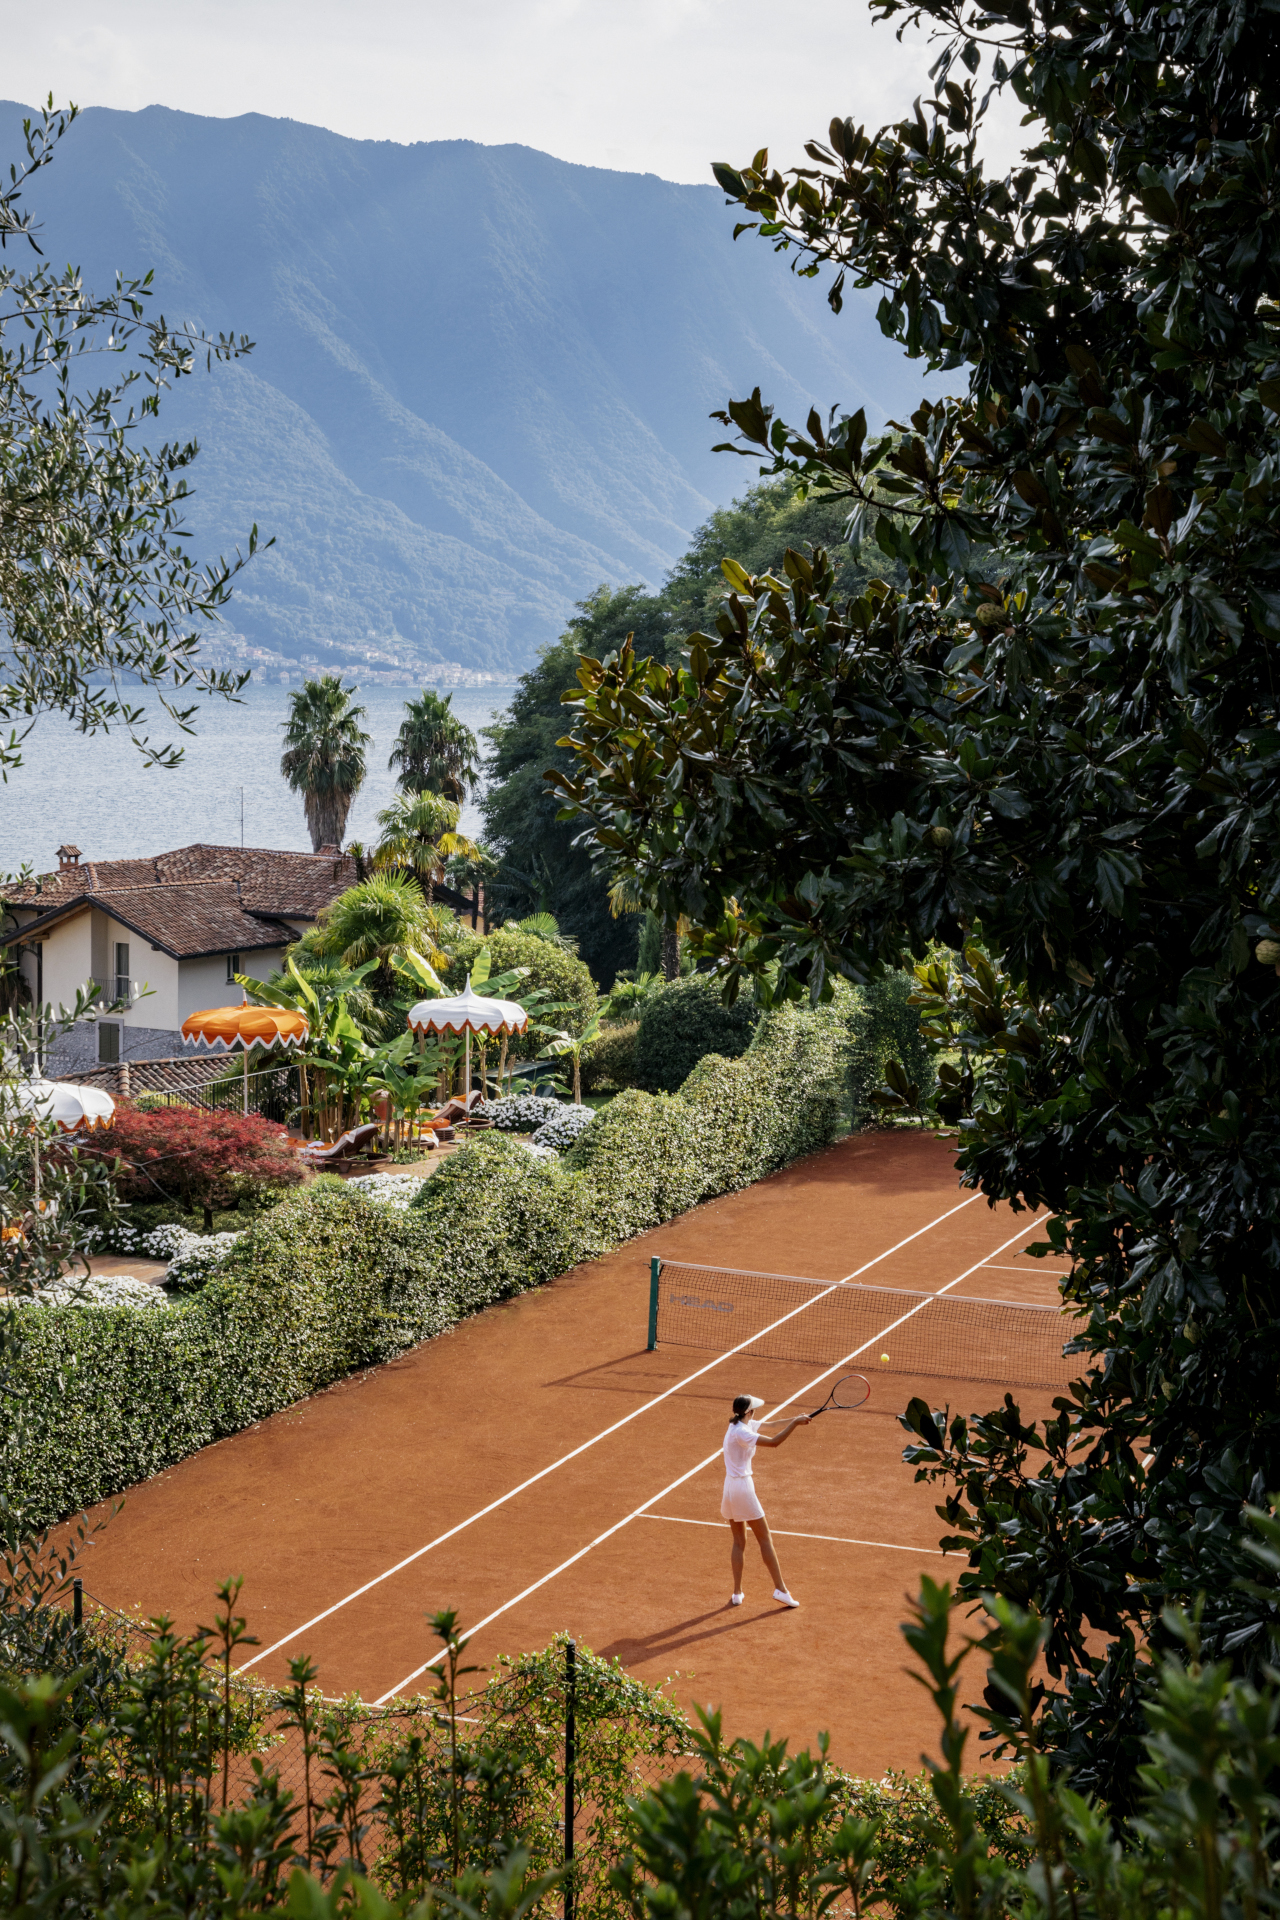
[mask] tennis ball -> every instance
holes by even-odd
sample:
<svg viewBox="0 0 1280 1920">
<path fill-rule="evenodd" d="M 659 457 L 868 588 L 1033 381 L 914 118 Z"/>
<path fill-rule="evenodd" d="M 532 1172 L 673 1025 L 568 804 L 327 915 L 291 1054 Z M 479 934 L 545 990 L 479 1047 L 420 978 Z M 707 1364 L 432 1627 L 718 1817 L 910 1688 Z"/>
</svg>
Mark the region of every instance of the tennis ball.
<svg viewBox="0 0 1280 1920">
<path fill-rule="evenodd" d="M 888 1363 L 890 1359 L 889 1355 L 886 1353 L 880 1356 L 882 1363 Z"/>
</svg>

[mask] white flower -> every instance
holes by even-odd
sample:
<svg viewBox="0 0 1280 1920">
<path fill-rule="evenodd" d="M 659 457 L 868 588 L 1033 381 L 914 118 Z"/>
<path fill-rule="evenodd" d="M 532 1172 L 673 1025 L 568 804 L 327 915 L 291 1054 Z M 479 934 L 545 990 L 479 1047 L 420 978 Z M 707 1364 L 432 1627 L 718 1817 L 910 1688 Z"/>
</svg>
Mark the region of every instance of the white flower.
<svg viewBox="0 0 1280 1920">
<path fill-rule="evenodd" d="M 82 1277 L 69 1277 L 41 1290 L 37 1295 L 19 1298 L 15 1303 L 25 1306 L 89 1306 L 106 1307 L 125 1306 L 143 1309 L 154 1309 L 168 1304 L 165 1292 L 159 1287 L 125 1273 Z"/>
<path fill-rule="evenodd" d="M 210 1235 L 199 1235 L 177 1226 L 159 1228 L 152 1234 L 145 1236 L 145 1243 L 154 1247 L 154 1257 L 170 1259 L 165 1281 L 186 1284 L 206 1281 L 224 1262 L 232 1248 L 241 1236 L 239 1232 L 226 1232 Z"/>
<path fill-rule="evenodd" d="M 559 1157 L 554 1148 L 538 1144 L 529 1139 L 519 1139 L 514 1143 L 526 1150 L 531 1155 L 542 1160 L 555 1160 Z"/>
<path fill-rule="evenodd" d="M 409 1173 L 398 1175 L 385 1172 L 350 1178 L 346 1185 L 362 1192 L 371 1200 L 399 1211 L 406 1211 L 412 1206 L 428 1176 Z"/>
<path fill-rule="evenodd" d="M 533 1145 L 562 1152 L 568 1149 L 596 1118 L 594 1110 L 584 1104 L 558 1108 L 556 1115 L 539 1128 L 533 1137 Z"/>
<path fill-rule="evenodd" d="M 481 1103 L 476 1110 L 477 1116 L 490 1119 L 497 1130 L 531 1133 L 564 1110 L 563 1104 L 555 1099 L 531 1095 L 515 1095 Z"/>
</svg>

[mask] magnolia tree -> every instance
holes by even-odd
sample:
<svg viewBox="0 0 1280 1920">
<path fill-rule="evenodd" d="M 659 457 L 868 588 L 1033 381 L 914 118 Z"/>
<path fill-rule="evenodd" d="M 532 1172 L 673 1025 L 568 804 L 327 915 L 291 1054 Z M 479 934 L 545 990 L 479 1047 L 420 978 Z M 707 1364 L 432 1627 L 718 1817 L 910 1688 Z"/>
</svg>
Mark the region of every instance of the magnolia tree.
<svg viewBox="0 0 1280 1920">
<path fill-rule="evenodd" d="M 1268 0 L 1117 7 L 1108 0 L 878 1 L 880 16 L 931 23 L 941 36 L 933 96 L 879 131 L 838 118 L 786 175 L 763 152 L 715 172 L 742 219 L 808 275 L 828 267 L 834 308 L 848 285 L 878 290 L 880 325 L 910 353 L 950 375 L 956 397 L 878 435 L 859 412 L 784 423 L 758 392 L 727 407 L 736 449 L 849 509 L 851 538 L 875 537 L 892 578 L 844 599 L 824 552 L 789 553 L 777 574 L 755 577 L 728 557 L 723 611 L 672 670 L 627 648 L 584 665 L 570 712 L 579 772 L 552 778 L 581 827 L 668 921 L 687 914 L 695 947 L 733 990 L 754 979 L 764 997 L 827 993 L 832 974 L 861 981 L 915 953 L 932 1031 L 954 1051 L 942 1098 L 960 1131 L 962 1176 L 994 1198 L 1047 1208 L 1081 1342 L 1081 1382 L 1048 1423 L 1025 1420 L 1014 1402 L 972 1421 L 914 1402 L 912 1459 L 939 1484 L 948 1536 L 969 1552 L 968 1593 L 996 1592 L 1044 1614 L 1048 1692 L 1035 1693 L 1046 1739 L 1119 1804 L 1134 1790 L 1142 1720 L 1172 1601 L 1199 1607 L 1205 1649 L 1250 1670 L 1272 1657 L 1276 1600 L 1257 1583 L 1242 1508 L 1280 1485 L 1280 1126 L 1280 490 L 1279 32 Z M 991 87 L 1015 95 L 1029 133 L 1022 163 L 993 178 L 980 160 L 980 118 Z M 932 942 L 954 950 L 954 964 L 928 963 Z"/>
</svg>

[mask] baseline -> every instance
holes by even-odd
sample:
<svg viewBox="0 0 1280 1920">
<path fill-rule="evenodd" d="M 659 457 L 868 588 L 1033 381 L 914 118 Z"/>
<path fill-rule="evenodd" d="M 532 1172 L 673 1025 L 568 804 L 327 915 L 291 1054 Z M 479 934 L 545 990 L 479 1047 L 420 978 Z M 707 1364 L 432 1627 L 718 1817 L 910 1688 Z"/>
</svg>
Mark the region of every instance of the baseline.
<svg viewBox="0 0 1280 1920">
<path fill-rule="evenodd" d="M 540 1578 L 459 1635 L 458 1639 L 470 1639 L 477 1633 L 577 1563 L 636 1519 L 646 1515 L 649 1509 L 721 1457 L 722 1449 L 718 1446 L 714 1451 Z M 834 1364 L 800 1387 L 778 1406 L 779 1413 L 802 1396 L 808 1397 L 816 1387 L 882 1340 L 940 1296 L 948 1292 L 982 1267 L 985 1261 L 980 1260 L 933 1293 L 928 1294 L 913 1307 Z M 448 1650 L 447 1646 L 421 1665 L 375 1701 L 374 1705 L 383 1706 L 446 1657 Z M 1037 1221 L 1025 1225 L 992 1253 L 998 1253 L 1015 1244 L 1029 1232 L 1036 1230 L 1042 1223 Z M 757 1333 L 750 1336 L 753 1340 L 761 1337 Z"/>
<path fill-rule="evenodd" d="M 832 1283 L 764 1329 L 755 1331 L 745 1340 L 655 1396 L 463 1520 L 265 1648 L 252 1655 L 235 1672 L 244 1673 L 431 1552 L 481 1520 L 719 1366 L 766 1333 L 772 1331 L 895 1254 L 983 1196 L 976 1192 L 847 1275 Z"/>
</svg>

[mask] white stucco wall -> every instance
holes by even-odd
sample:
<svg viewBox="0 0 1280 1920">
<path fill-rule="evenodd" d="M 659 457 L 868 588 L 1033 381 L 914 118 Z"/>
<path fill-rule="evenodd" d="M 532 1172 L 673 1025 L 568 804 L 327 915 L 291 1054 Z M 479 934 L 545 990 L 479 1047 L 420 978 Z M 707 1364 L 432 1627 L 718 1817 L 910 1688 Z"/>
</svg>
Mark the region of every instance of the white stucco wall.
<svg viewBox="0 0 1280 1920">
<path fill-rule="evenodd" d="M 180 1025 L 179 1002 L 180 965 L 177 961 L 104 912 L 95 909 L 92 919 L 102 927 L 94 942 L 95 978 L 102 984 L 107 1000 L 114 996 L 115 979 L 114 968 L 116 943 L 125 943 L 129 949 L 129 976 L 139 997 L 130 1006 L 110 1016 L 124 1026 L 169 1029 Z"/>
<path fill-rule="evenodd" d="M 178 1015 L 173 1024 L 178 1025 L 194 1011 L 239 1004 L 243 996 L 240 987 L 227 982 L 226 955 L 199 958 L 180 962 L 177 995 Z M 263 951 L 243 954 L 239 970 L 247 976 L 262 979 L 281 968 L 284 949 L 275 948 Z"/>
<path fill-rule="evenodd" d="M 77 992 L 93 977 L 92 935 L 94 916 L 90 910 L 72 916 L 48 931 L 43 940 L 43 999 L 56 1010 L 59 1005 L 73 1006 Z"/>
</svg>

